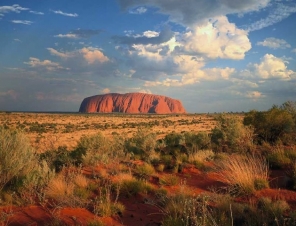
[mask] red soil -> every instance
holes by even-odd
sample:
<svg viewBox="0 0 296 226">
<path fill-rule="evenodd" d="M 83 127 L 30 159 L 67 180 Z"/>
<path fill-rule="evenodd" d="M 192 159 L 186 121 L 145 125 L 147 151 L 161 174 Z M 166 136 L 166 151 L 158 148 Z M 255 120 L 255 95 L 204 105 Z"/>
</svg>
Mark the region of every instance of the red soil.
<svg viewBox="0 0 296 226">
<path fill-rule="evenodd" d="M 158 201 L 152 194 L 139 194 L 137 195 L 128 197 L 120 196 L 119 200 L 125 207 L 125 211 L 121 214 L 115 217 L 102 218 L 96 216 L 88 210 L 80 208 L 74 208 L 48 209 L 41 206 L 13 207 L 8 207 L 0 209 L 0 217 L 2 212 L 9 216 L 9 225 L 44 225 L 55 219 L 59 219 L 65 225 L 85 225 L 97 219 L 105 223 L 105 225 L 116 226 L 124 225 L 133 226 L 161 225 L 163 214 L 162 209 L 153 204 L 153 202 Z M 181 186 L 164 186 L 159 184 L 159 179 L 169 173 L 169 172 L 160 173 L 150 178 L 149 183 L 156 188 L 162 187 L 168 191 L 168 194 L 175 194 L 178 192 L 188 192 L 192 194 L 198 195 L 202 193 L 211 193 L 211 188 L 220 188 L 226 185 L 218 181 L 217 175 L 213 172 L 202 172 L 192 166 L 188 166 L 180 173 L 175 174 L 185 185 L 186 190 L 182 190 Z M 246 198 L 238 198 L 237 201 L 244 202 L 248 202 L 251 198 L 256 200 L 262 197 L 268 197 L 274 200 L 286 200 L 289 205 L 294 209 L 296 209 L 296 192 L 280 188 L 276 185 L 276 181 L 277 176 L 281 175 L 281 172 L 274 172 L 270 175 L 275 176 L 272 180 L 274 188 L 260 190 L 250 197 Z M 84 174 L 91 174 L 91 169 L 85 169 Z M 97 168 L 98 171 L 104 170 L 104 168 Z M 134 164 L 141 164 L 137 162 Z"/>
</svg>

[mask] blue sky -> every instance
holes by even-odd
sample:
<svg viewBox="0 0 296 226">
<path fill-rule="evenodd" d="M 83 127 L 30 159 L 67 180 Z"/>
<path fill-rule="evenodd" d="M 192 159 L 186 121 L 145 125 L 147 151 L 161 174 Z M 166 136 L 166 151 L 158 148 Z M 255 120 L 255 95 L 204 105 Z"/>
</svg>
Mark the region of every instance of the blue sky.
<svg viewBox="0 0 296 226">
<path fill-rule="evenodd" d="M 167 96 L 181 100 L 187 112 L 218 112 L 260 110 L 268 110 L 274 103 L 279 105 L 288 100 L 296 101 L 296 0 L 185 0 L 111 0 L 105 1 L 87 0 L 83 1 L 77 0 L 70 1 L 62 0 L 1 0 L 0 8 L 0 110 L 13 111 L 77 111 L 83 98 L 94 95 L 108 93 L 144 92 Z"/>
</svg>

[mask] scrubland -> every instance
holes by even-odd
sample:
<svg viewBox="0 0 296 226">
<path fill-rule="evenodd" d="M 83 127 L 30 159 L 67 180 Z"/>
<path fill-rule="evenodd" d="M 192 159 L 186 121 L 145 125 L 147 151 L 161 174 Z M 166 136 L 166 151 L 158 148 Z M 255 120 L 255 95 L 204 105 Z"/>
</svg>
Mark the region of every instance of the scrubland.
<svg viewBox="0 0 296 226">
<path fill-rule="evenodd" d="M 254 111 L 238 114 L 228 113 L 216 114 L 158 115 L 92 114 L 65 114 L 0 112 L 0 225 L 162 225 L 166 226 L 219 225 L 296 225 L 296 103 L 287 102 L 280 106 L 275 106 L 264 112 Z"/>
</svg>

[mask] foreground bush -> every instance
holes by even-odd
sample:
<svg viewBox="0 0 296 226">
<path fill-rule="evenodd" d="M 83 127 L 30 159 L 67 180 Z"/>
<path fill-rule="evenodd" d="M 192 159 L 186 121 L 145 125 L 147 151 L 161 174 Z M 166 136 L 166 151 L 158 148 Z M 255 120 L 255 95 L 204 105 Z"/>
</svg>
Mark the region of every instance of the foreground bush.
<svg viewBox="0 0 296 226">
<path fill-rule="evenodd" d="M 203 225 L 217 225 L 215 221 L 212 216 L 211 211 L 208 204 L 207 197 L 202 196 L 200 197 L 191 197 L 183 194 L 179 194 L 171 197 L 167 197 L 164 210 L 165 216 L 162 225 L 167 226 L 180 226 Z"/>
<path fill-rule="evenodd" d="M 241 153 L 245 153 L 252 152 L 253 147 L 253 143 L 254 133 L 253 128 L 249 124 L 245 126 L 240 119 L 241 118 L 222 114 L 217 117 L 217 125 L 211 132 L 211 139 L 213 151 L 217 152 L 222 151 L 231 153 L 234 152 Z"/>
<path fill-rule="evenodd" d="M 93 212 L 97 215 L 104 217 L 108 217 L 113 216 L 117 214 L 121 214 L 125 210 L 125 206 L 119 202 L 117 201 L 119 194 L 119 187 L 116 188 L 116 194 L 114 200 L 112 200 L 112 190 L 110 185 L 105 185 L 99 189 L 99 196 L 96 197 L 94 201 Z"/>
<path fill-rule="evenodd" d="M 146 128 L 138 128 L 137 132 L 130 138 L 125 140 L 125 144 L 124 145 L 126 152 L 130 154 L 135 157 L 138 156 L 142 159 L 146 161 L 149 161 L 149 157 L 151 153 L 153 153 L 157 145 L 156 134 L 151 132 L 152 131 Z"/>
<path fill-rule="evenodd" d="M 256 201 L 250 201 L 249 203 L 243 202 L 236 202 L 234 197 L 226 194 L 216 194 L 218 193 L 209 196 L 210 203 L 215 203 L 212 212 L 213 220 L 214 218 L 218 225 L 229 225 L 242 226 L 240 225 L 249 226 L 260 226 L 264 225 L 268 226 L 291 225 L 295 225 L 295 218 L 292 211 L 290 211 L 290 208 L 286 201 L 282 200 L 272 200 L 263 196 Z"/>
<path fill-rule="evenodd" d="M 262 144 L 263 142 L 267 142 L 271 144 L 275 144 L 279 142 L 282 142 L 287 145 L 295 144 L 295 121 L 294 117 L 296 117 L 284 106 L 280 108 L 276 106 L 274 106 L 266 112 L 259 112 L 254 110 L 247 113 L 244 119 L 244 124 L 253 126 L 255 130 L 255 134 L 257 134 L 256 139 L 257 143 Z"/>
<path fill-rule="evenodd" d="M 92 166 L 96 166 L 96 165 L 101 163 L 103 164 L 107 164 L 111 162 L 117 162 L 124 159 L 126 155 L 124 151 L 123 140 L 115 136 L 112 138 L 106 138 L 103 134 L 100 133 L 92 135 L 84 136 L 79 140 L 76 150 L 80 150 L 79 152 L 82 159 L 84 165 Z M 81 153 L 83 149 L 84 153 Z"/>
<path fill-rule="evenodd" d="M 23 176 L 30 172 L 34 168 L 36 161 L 35 154 L 26 136 L 19 130 L 5 129 L 2 127 L 0 127 L 0 192 L 4 186 L 14 178 Z"/>
<path fill-rule="evenodd" d="M 279 147 L 274 147 L 276 148 L 272 148 L 270 152 L 267 154 L 267 158 L 270 166 L 272 169 L 285 169 L 289 168 L 294 161 L 295 159 L 294 160 L 293 156 L 290 156 L 288 151 L 283 148 Z"/>
<path fill-rule="evenodd" d="M 147 193 L 152 191 L 153 190 L 151 186 L 146 182 L 142 180 L 133 179 L 129 179 L 121 182 L 120 187 L 121 185 L 121 194 L 128 197 L 131 196 L 135 195 L 139 193 Z"/>
<path fill-rule="evenodd" d="M 186 146 L 191 147 L 192 150 L 201 150 L 210 149 L 211 145 L 211 139 L 209 135 L 205 132 L 194 133 L 190 132 L 187 132 L 184 134 Z"/>
<path fill-rule="evenodd" d="M 144 179 L 148 179 L 154 172 L 155 174 L 155 170 L 153 166 L 149 164 L 146 163 L 142 165 L 138 165 L 135 170 L 136 175 L 140 178 Z"/>
<path fill-rule="evenodd" d="M 217 166 L 218 171 L 217 172 L 221 181 L 229 185 L 234 193 L 248 194 L 252 193 L 256 190 L 268 187 L 268 179 L 269 169 L 266 160 L 260 157 L 250 156 L 251 155 L 244 156 L 236 155 L 232 155 L 220 160 Z"/>
<path fill-rule="evenodd" d="M 188 158 L 188 162 L 193 164 L 198 168 L 200 169 L 205 167 L 205 162 L 210 160 L 214 158 L 214 152 L 211 150 L 200 150 L 202 151 L 197 151 L 193 153 L 190 153 Z"/>
<path fill-rule="evenodd" d="M 84 175 L 79 172 L 74 171 L 72 172 L 64 170 L 55 177 L 50 180 L 44 192 L 45 192 L 46 197 L 53 199 L 57 205 L 67 206 L 74 207 L 83 207 L 87 203 L 88 203 L 87 199 L 91 196 L 91 188 L 88 179 Z"/>
</svg>

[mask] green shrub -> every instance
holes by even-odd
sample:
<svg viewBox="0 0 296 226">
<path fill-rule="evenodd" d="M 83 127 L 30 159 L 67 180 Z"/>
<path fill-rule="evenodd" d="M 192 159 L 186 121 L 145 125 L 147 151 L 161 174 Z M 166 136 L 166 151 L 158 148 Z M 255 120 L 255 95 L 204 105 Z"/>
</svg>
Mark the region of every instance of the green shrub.
<svg viewBox="0 0 296 226">
<path fill-rule="evenodd" d="M 207 133 L 203 132 L 195 133 L 189 132 L 187 132 L 184 134 L 185 140 L 186 145 L 193 148 L 195 147 L 199 150 L 209 149 L 211 146 L 211 141 L 210 137 Z"/>
<path fill-rule="evenodd" d="M 212 146 L 214 151 L 235 152 L 244 153 L 248 152 L 252 152 L 253 146 L 254 133 L 252 127 L 248 125 L 245 126 L 240 119 L 240 118 L 228 115 L 221 114 L 217 118 L 217 125 L 211 132 L 211 138 Z"/>
<path fill-rule="evenodd" d="M 111 186 L 107 185 L 100 188 L 99 192 L 99 196 L 98 196 L 95 198 L 93 207 L 94 211 L 95 214 L 104 217 L 108 217 L 113 216 L 119 213 L 121 213 L 125 210 L 125 206 L 117 201 L 118 196 L 119 194 L 119 190 L 117 190 L 118 194 L 117 192 L 116 197 L 114 201 L 112 199 Z"/>
<path fill-rule="evenodd" d="M 137 195 L 135 194 L 142 193 L 147 193 L 152 191 L 152 187 L 144 181 L 142 180 L 133 179 L 131 180 L 124 180 L 121 184 L 121 194 L 128 196 Z"/>
<path fill-rule="evenodd" d="M 85 136 L 81 137 L 79 141 L 78 142 L 77 147 L 80 148 L 85 149 L 86 152 L 92 152 L 94 153 L 98 151 L 108 151 L 109 149 L 109 140 L 101 133 L 97 133 L 97 134 Z"/>
<path fill-rule="evenodd" d="M 184 141 L 184 136 L 181 134 L 173 132 L 174 133 L 170 133 L 165 136 L 164 140 L 167 146 L 171 147 L 175 146 L 179 146 L 178 145 L 183 143 Z"/>
<path fill-rule="evenodd" d="M 160 164 L 156 166 L 156 170 L 159 172 L 163 172 L 165 168 L 165 165 L 164 164 Z"/>
<path fill-rule="evenodd" d="M 164 164 L 166 168 L 172 168 L 173 166 L 173 157 L 170 155 L 162 155 L 160 158 L 162 163 Z"/>
<path fill-rule="evenodd" d="M 83 158 L 86 154 L 86 148 L 80 146 L 79 148 L 79 146 L 68 154 L 70 155 L 70 156 L 72 160 L 72 163 L 77 166 L 83 163 Z"/>
<path fill-rule="evenodd" d="M 143 179 L 147 179 L 155 173 L 155 170 L 153 166 L 149 164 L 145 163 L 143 165 L 139 165 L 135 168 L 135 172 L 138 177 Z"/>
<path fill-rule="evenodd" d="M 252 125 L 255 129 L 256 139 L 259 144 L 266 142 L 273 144 L 275 144 L 280 141 L 285 140 L 290 140 L 286 137 L 290 135 L 295 136 L 293 133 L 295 132 L 295 120 L 293 114 L 288 110 L 284 107 L 280 108 L 276 106 L 274 106 L 266 112 L 259 112 L 254 110 L 247 113 L 244 119 L 244 125 Z M 295 143 L 295 137 L 294 140 Z"/>
<path fill-rule="evenodd" d="M 258 204 L 258 208 L 261 213 L 262 211 L 262 215 L 264 215 L 264 219 L 268 222 L 266 222 L 267 224 L 265 225 L 285 225 L 285 217 L 284 215 L 286 211 L 290 208 L 286 201 L 282 200 L 277 200 L 273 201 L 269 198 L 263 197 L 259 199 Z"/>
<path fill-rule="evenodd" d="M 44 160 L 49 164 L 50 168 L 55 170 L 56 172 L 60 172 L 64 166 L 68 166 L 72 164 L 74 162 L 72 158 L 71 159 L 70 151 L 68 151 L 66 146 L 59 146 L 57 150 L 49 150 L 39 155 L 40 159 L 40 160 Z"/>
<path fill-rule="evenodd" d="M 293 163 L 292 158 L 290 158 L 284 150 L 285 149 L 279 148 L 274 148 L 267 156 L 267 158 L 269 162 L 270 167 L 273 169 L 286 169 Z"/>
<path fill-rule="evenodd" d="M 85 165 L 91 166 L 95 166 L 100 163 L 107 164 L 111 162 L 117 161 L 117 162 L 121 159 L 125 158 L 124 145 L 124 141 L 117 136 L 113 136 L 112 138 L 108 138 L 104 136 L 100 133 L 96 134 L 87 136 L 83 136 L 79 141 L 76 150 L 78 151 L 77 155 L 75 152 L 76 160 L 77 162 L 82 158 Z"/>
<path fill-rule="evenodd" d="M 141 156 L 143 160 L 145 160 L 149 161 L 149 157 L 151 153 L 155 150 L 157 142 L 156 138 L 156 134 L 151 132 L 152 131 L 146 128 L 139 128 L 137 132 L 131 138 L 126 140 L 125 144 L 125 148 L 127 151 L 136 155 L 140 155 Z"/>
<path fill-rule="evenodd" d="M 17 177 L 23 176 L 31 172 L 34 168 L 36 164 L 36 156 L 31 146 L 29 141 L 25 135 L 19 130 L 7 129 L 0 127 L 0 192 L 5 185 L 13 179 Z"/>
<path fill-rule="evenodd" d="M 211 209 L 209 207 L 207 197 L 203 196 L 197 197 L 192 197 L 182 194 L 178 194 L 178 195 L 167 197 L 164 210 L 165 214 L 162 225 L 167 226 L 175 225 L 178 226 L 202 225 L 217 225 L 214 220 L 211 213 Z"/>
<path fill-rule="evenodd" d="M 24 192 L 28 193 L 33 196 L 37 193 L 41 191 L 55 176 L 56 175 L 54 170 L 50 169 L 50 168 L 45 160 L 44 160 L 36 164 L 35 168 L 24 177 L 23 182 L 22 192 Z"/>
<path fill-rule="evenodd" d="M 160 155 L 159 153 L 155 151 L 151 151 L 151 152 L 148 157 L 147 159 L 149 163 L 153 164 L 151 165 L 155 165 L 159 164 L 160 160 Z"/>
</svg>

